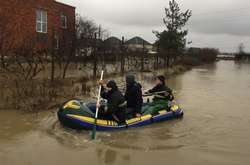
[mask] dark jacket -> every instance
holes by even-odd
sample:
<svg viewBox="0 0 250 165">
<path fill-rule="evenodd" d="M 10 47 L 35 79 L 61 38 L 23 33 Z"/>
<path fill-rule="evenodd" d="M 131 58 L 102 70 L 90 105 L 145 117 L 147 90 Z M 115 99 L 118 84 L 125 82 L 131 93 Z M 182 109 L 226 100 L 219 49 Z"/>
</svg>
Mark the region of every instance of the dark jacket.
<svg viewBox="0 0 250 165">
<path fill-rule="evenodd" d="M 119 122 L 124 122 L 126 117 L 125 108 L 120 106 L 121 105 L 125 102 L 125 99 L 121 92 L 117 89 L 113 89 L 110 91 L 109 92 L 105 91 L 103 87 L 102 88 L 101 97 L 107 100 L 108 104 L 107 114 L 115 114 L 118 118 L 121 121 Z"/>
<path fill-rule="evenodd" d="M 172 95 L 172 90 L 168 87 L 166 85 L 160 84 L 158 85 L 157 85 L 146 93 L 155 93 L 154 96 L 155 94 L 154 100 L 161 99 L 168 100 L 172 101 L 174 98 L 173 93 Z"/>
<path fill-rule="evenodd" d="M 143 102 L 142 91 L 141 87 L 142 88 L 140 84 L 136 82 L 132 82 L 134 83 L 127 84 L 127 86 L 125 94 L 125 98 L 127 102 L 127 108 L 131 108 L 132 109 L 134 113 L 140 113 L 141 111 L 142 106 Z"/>
</svg>

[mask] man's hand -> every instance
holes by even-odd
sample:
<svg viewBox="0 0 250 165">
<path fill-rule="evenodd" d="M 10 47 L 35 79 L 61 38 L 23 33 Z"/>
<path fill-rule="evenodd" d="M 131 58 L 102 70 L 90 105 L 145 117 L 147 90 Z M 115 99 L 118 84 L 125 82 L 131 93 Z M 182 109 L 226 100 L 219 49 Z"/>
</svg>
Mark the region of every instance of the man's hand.
<svg viewBox="0 0 250 165">
<path fill-rule="evenodd" d="M 104 85 L 104 81 L 102 80 L 100 80 L 97 82 L 98 84 L 103 86 Z"/>
<path fill-rule="evenodd" d="M 142 115 L 138 113 L 137 112 L 135 116 L 137 117 L 137 118 L 142 116 Z"/>
<path fill-rule="evenodd" d="M 97 103 L 96 106 L 98 108 L 100 108 L 101 107 L 100 103 Z"/>
</svg>

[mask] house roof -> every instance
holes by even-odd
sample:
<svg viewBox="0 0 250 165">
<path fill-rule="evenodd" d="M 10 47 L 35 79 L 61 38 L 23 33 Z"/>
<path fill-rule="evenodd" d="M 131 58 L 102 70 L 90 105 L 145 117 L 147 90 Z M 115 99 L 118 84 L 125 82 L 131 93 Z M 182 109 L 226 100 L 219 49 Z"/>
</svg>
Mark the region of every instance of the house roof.
<svg viewBox="0 0 250 165">
<path fill-rule="evenodd" d="M 150 45 L 152 44 L 142 38 L 137 36 L 135 37 L 134 37 L 131 39 L 127 41 L 126 40 L 126 44 L 136 44 L 143 45 L 143 43 L 146 45 Z"/>
<path fill-rule="evenodd" d="M 122 41 L 118 38 L 113 36 L 111 37 L 110 37 L 104 41 L 105 43 L 112 44 L 121 44 Z"/>
<path fill-rule="evenodd" d="M 75 9 L 76 7 L 71 5 L 60 2 L 56 0 L 54 0 L 54 2 L 60 5 L 62 5 L 70 7 Z"/>
</svg>

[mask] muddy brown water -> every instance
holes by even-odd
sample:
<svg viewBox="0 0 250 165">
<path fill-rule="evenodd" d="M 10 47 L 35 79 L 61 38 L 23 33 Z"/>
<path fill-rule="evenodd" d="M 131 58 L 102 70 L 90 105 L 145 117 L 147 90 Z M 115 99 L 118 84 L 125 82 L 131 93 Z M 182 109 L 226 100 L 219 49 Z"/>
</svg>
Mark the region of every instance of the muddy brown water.
<svg viewBox="0 0 250 165">
<path fill-rule="evenodd" d="M 58 164 L 63 165 L 93 165 L 107 165 L 117 164 L 121 165 L 138 164 L 148 165 L 159 164 L 212 165 L 216 164 L 223 165 L 249 164 L 250 156 L 250 64 L 238 64 L 231 61 L 221 61 L 215 64 L 198 67 L 181 75 L 179 75 L 168 80 L 168 85 L 175 89 L 177 100 L 185 111 L 185 117 L 181 120 L 175 120 L 139 128 L 115 132 L 100 132 L 96 141 L 90 141 L 90 132 L 85 131 L 79 132 L 64 128 L 58 123 L 55 112 L 43 112 L 36 114 L 12 111 L 0 111 L 0 165 L 54 165 Z M 150 79 L 151 75 L 148 73 L 137 77 L 144 79 L 143 84 L 146 88 L 152 85 Z"/>
</svg>

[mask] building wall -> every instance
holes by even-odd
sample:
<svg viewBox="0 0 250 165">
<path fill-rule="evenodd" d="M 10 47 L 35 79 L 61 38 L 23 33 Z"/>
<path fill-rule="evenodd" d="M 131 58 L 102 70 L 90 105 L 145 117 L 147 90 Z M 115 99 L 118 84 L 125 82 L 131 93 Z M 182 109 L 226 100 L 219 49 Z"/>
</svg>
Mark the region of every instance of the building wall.
<svg viewBox="0 0 250 165">
<path fill-rule="evenodd" d="M 143 49 L 143 45 L 139 44 L 128 44 L 128 49 L 132 51 L 142 51 Z M 144 45 L 144 48 L 148 51 L 152 51 L 153 47 L 152 45 Z"/>
<path fill-rule="evenodd" d="M 51 49 L 52 45 L 53 37 L 52 38 L 53 31 L 57 34 L 60 39 L 60 43 L 67 43 L 64 45 L 69 45 L 73 42 L 73 38 L 75 34 L 75 8 L 67 5 L 64 5 L 53 0 L 0 0 L 0 21 L 4 22 L 1 30 L 1 23 L 0 26 L 0 30 L 6 34 L 8 34 L 7 37 L 5 35 L 5 43 L 11 43 L 11 48 L 17 48 L 21 47 L 26 44 L 35 44 L 35 49 L 38 50 L 47 49 Z M 48 22 L 47 27 L 47 33 L 44 34 L 36 32 L 36 13 L 37 9 L 42 9 L 47 11 Z M 60 15 L 62 13 L 67 16 L 67 29 L 63 29 L 61 26 Z"/>
</svg>

